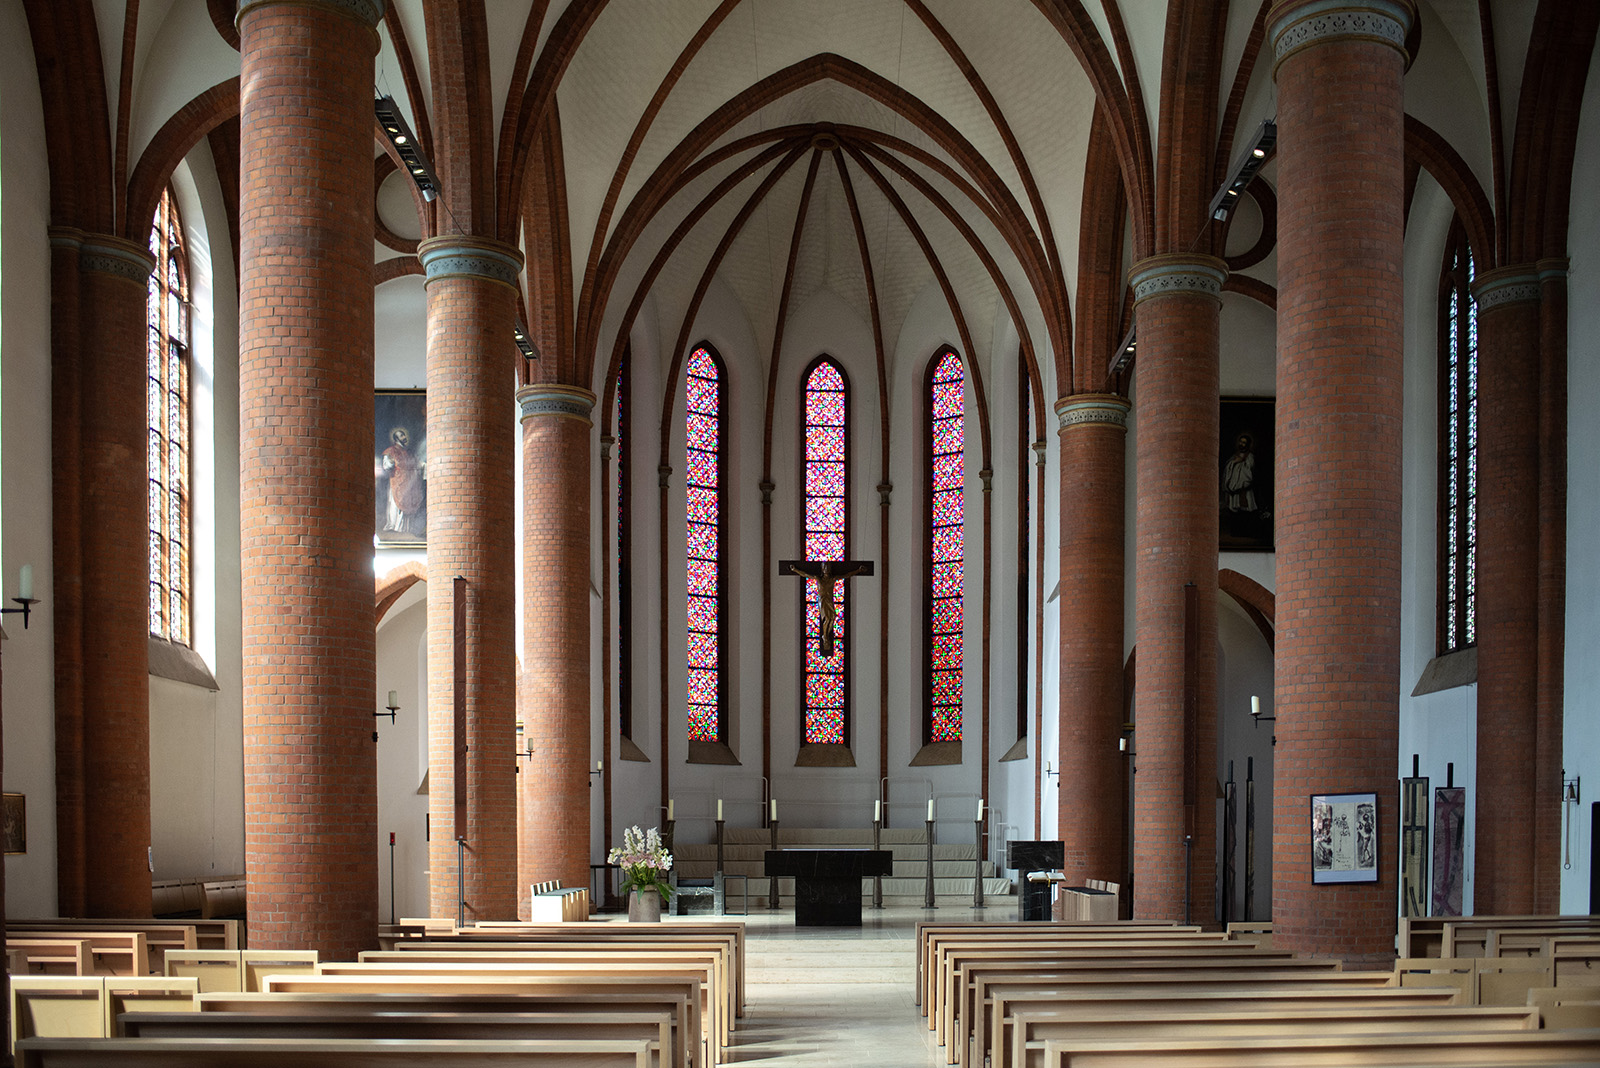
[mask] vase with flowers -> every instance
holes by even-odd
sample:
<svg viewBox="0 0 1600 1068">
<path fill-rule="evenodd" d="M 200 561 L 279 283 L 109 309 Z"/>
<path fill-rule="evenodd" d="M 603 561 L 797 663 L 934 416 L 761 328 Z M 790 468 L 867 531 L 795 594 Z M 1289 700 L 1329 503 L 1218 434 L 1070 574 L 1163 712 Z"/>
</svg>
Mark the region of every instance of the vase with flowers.
<svg viewBox="0 0 1600 1068">
<path fill-rule="evenodd" d="M 664 847 L 657 827 L 644 831 L 636 825 L 624 830 L 622 844 L 613 848 L 608 855 L 608 862 L 621 867 L 623 873 L 621 888 L 627 899 L 629 920 L 658 921 L 663 903 L 670 900 L 673 889 L 667 880 L 672 864 L 672 854 Z"/>
</svg>

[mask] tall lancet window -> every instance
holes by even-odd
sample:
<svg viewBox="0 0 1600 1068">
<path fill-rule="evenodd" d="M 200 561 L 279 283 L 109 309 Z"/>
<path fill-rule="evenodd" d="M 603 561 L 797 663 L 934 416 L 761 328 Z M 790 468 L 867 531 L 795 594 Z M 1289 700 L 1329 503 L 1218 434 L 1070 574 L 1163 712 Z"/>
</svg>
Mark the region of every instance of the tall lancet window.
<svg viewBox="0 0 1600 1068">
<path fill-rule="evenodd" d="M 149 631 L 153 635 L 186 645 L 190 643 L 189 388 L 189 311 L 188 274 L 182 230 L 171 188 L 164 192 L 154 218 L 148 247 L 156 263 L 147 284 L 147 417 Z"/>
<path fill-rule="evenodd" d="M 726 606 L 726 516 L 725 511 L 726 429 L 725 372 L 719 359 L 704 345 L 693 351 L 686 364 L 687 663 L 687 711 L 689 740 L 726 742 L 725 706 L 727 649 Z"/>
<path fill-rule="evenodd" d="M 843 560 L 848 558 L 848 387 L 842 369 L 826 355 L 814 361 L 804 380 L 804 507 L 803 553 L 806 560 Z M 845 582 L 834 586 L 834 641 L 831 655 L 823 656 L 821 637 L 822 614 L 817 580 L 805 578 L 804 631 L 804 741 L 808 744 L 847 744 L 848 617 Z"/>
<path fill-rule="evenodd" d="M 631 363 L 631 349 L 625 348 L 618 374 L 615 395 L 614 427 L 616 528 L 618 632 L 618 698 L 620 735 L 631 738 L 633 734 L 632 705 L 632 586 L 631 563 L 631 466 L 628 459 L 630 436 L 628 405 L 631 401 L 629 371 Z"/>
<path fill-rule="evenodd" d="M 933 742 L 961 740 L 963 655 L 964 463 L 965 372 L 960 356 L 947 348 L 935 357 L 928 376 L 927 421 L 928 580 L 925 591 L 926 703 L 926 741 Z"/>
<path fill-rule="evenodd" d="M 1475 274 L 1474 257 L 1459 219 L 1455 220 L 1447 241 L 1440 286 L 1440 345 L 1439 598 L 1438 650 L 1442 653 L 1475 645 L 1476 509 L 1477 467 L 1477 336 L 1476 305 L 1470 291 Z"/>
</svg>

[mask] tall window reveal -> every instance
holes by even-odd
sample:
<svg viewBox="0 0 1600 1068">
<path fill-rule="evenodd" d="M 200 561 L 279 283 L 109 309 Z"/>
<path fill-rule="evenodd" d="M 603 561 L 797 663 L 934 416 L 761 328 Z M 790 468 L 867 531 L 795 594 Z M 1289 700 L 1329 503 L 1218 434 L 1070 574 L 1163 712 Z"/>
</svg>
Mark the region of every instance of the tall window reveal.
<svg viewBox="0 0 1600 1068">
<path fill-rule="evenodd" d="M 845 560 L 848 556 L 847 494 L 848 482 L 848 391 L 842 369 L 828 357 L 818 357 L 804 380 L 804 558 L 808 560 Z M 836 615 L 833 654 L 824 658 L 820 645 L 821 610 L 817 580 L 806 578 L 804 613 L 804 741 L 809 744 L 846 744 L 847 710 L 848 618 L 845 583 L 837 583 L 834 589 Z"/>
<path fill-rule="evenodd" d="M 147 285 L 147 451 L 149 540 L 148 545 L 149 601 L 149 629 L 152 634 L 180 644 L 190 644 L 189 475 L 189 332 L 188 273 L 181 226 L 170 188 L 163 195 L 154 218 L 148 246 L 156 264 Z"/>
<path fill-rule="evenodd" d="M 1475 645 L 1476 499 L 1477 477 L 1477 335 L 1476 306 L 1470 290 L 1475 276 L 1475 262 L 1461 223 L 1456 219 L 1447 242 L 1440 289 L 1440 411 L 1439 624 L 1438 649 L 1442 653 Z"/>
<path fill-rule="evenodd" d="M 726 450 L 724 372 L 720 361 L 704 346 L 691 353 L 686 366 L 687 694 L 688 735 L 691 740 L 722 742 L 726 741 L 724 707 L 726 649 L 725 514 L 723 493 Z"/>
<path fill-rule="evenodd" d="M 1035 458 L 1030 438 L 1031 380 L 1019 356 L 1019 382 L 1017 416 L 1018 530 L 1016 592 L 1017 659 L 1016 666 L 1017 690 L 1017 734 L 1020 739 L 1029 735 L 1028 703 L 1030 687 L 1029 640 L 1029 595 L 1031 556 L 1031 525 L 1032 462 Z"/>
<path fill-rule="evenodd" d="M 927 666 L 927 742 L 961 740 L 963 641 L 963 601 L 964 513 L 963 490 L 964 446 L 964 366 L 955 351 L 946 350 L 936 357 L 931 369 L 928 398 L 928 580 L 925 599 Z"/>
<path fill-rule="evenodd" d="M 631 571 L 631 511 L 630 504 L 631 473 L 628 457 L 629 436 L 628 415 L 631 351 L 625 348 L 618 376 L 615 399 L 616 404 L 614 425 L 616 526 L 618 631 L 618 693 L 620 734 L 626 737 L 632 737 L 632 594 Z"/>
</svg>

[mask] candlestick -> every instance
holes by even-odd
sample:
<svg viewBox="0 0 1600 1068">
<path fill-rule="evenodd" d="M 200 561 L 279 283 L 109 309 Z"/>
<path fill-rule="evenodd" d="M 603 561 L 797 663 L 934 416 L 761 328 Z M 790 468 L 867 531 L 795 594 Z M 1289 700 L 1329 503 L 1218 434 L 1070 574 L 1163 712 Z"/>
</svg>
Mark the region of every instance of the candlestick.
<svg viewBox="0 0 1600 1068">
<path fill-rule="evenodd" d="M 397 691 L 391 689 L 388 693 L 388 702 L 387 707 L 397 707 Z"/>
<path fill-rule="evenodd" d="M 984 799 L 980 798 L 978 803 L 977 818 L 978 822 L 983 820 L 985 809 L 985 803 Z"/>
<path fill-rule="evenodd" d="M 1260 700 L 1259 696 L 1253 695 L 1251 698 L 1251 712 L 1252 716 L 1260 716 Z"/>
<path fill-rule="evenodd" d="M 25 564 L 20 567 L 19 578 L 19 587 L 18 598 L 24 600 L 31 600 L 33 596 L 33 565 Z"/>
</svg>

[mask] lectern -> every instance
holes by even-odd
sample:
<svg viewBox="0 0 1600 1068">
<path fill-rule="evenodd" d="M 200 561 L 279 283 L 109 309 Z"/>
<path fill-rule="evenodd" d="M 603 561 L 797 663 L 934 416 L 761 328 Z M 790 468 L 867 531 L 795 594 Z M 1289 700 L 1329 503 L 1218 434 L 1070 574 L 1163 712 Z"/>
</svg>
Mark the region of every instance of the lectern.
<svg viewBox="0 0 1600 1068">
<path fill-rule="evenodd" d="M 1007 843 L 1006 867 L 1019 871 L 1021 885 L 1020 920 L 1052 920 L 1051 903 L 1051 887 L 1049 883 L 1033 883 L 1025 877 L 1031 872 L 1060 870 L 1064 862 L 1064 843 L 1060 841 L 1039 841 L 1011 840 Z"/>
</svg>

